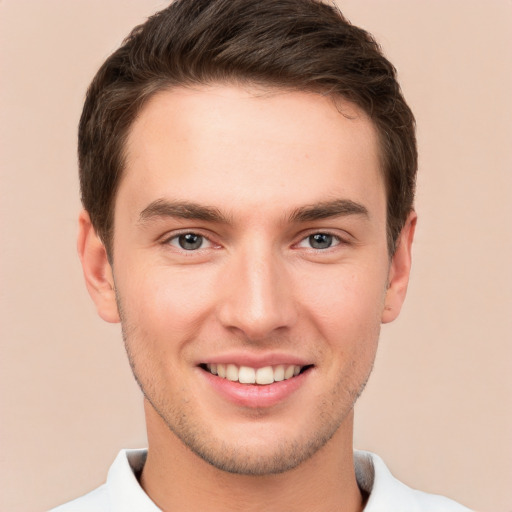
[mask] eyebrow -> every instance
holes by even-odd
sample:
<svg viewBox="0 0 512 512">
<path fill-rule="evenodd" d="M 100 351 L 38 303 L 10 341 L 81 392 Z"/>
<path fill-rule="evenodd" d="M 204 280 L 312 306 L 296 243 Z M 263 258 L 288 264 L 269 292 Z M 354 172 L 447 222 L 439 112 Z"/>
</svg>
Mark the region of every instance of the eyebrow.
<svg viewBox="0 0 512 512">
<path fill-rule="evenodd" d="M 367 208 L 363 205 L 350 200 L 342 199 L 337 200 L 322 202 L 298 208 L 292 212 L 289 218 L 289 222 L 303 222 L 320 220 L 343 216 L 356 215 L 369 216 Z"/>
<path fill-rule="evenodd" d="M 199 220 L 218 223 L 229 223 L 229 219 L 220 212 L 217 208 L 208 206 L 200 205 L 191 202 L 183 201 L 174 202 L 163 199 L 157 199 L 148 205 L 139 215 L 139 222 L 145 222 L 154 218 L 163 217 L 171 217 L 185 219 Z"/>
<path fill-rule="evenodd" d="M 155 218 L 168 217 L 206 221 L 216 223 L 229 224 L 230 220 L 215 207 L 200 205 L 196 203 L 184 201 L 170 201 L 163 199 L 157 199 L 142 210 L 139 216 L 139 222 L 143 223 L 151 220 Z M 292 211 L 288 218 L 288 222 L 295 223 L 313 221 L 343 216 L 354 215 L 362 215 L 368 217 L 368 211 L 365 206 L 350 200 L 342 199 L 327 201 L 305 206 L 296 209 Z"/>
</svg>

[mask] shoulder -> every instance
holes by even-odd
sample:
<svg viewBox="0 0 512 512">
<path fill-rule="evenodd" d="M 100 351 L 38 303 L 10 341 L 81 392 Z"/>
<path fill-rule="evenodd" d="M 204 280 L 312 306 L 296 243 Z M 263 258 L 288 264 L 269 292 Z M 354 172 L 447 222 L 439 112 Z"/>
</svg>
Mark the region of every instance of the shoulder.
<svg viewBox="0 0 512 512">
<path fill-rule="evenodd" d="M 111 510 L 108 492 L 106 484 L 103 485 L 85 495 L 67 503 L 50 510 L 49 512 L 90 512 L 93 510 L 96 512 L 106 512 Z"/>
<path fill-rule="evenodd" d="M 426 493 L 409 487 L 394 477 L 380 457 L 372 453 L 359 451 L 354 453 L 357 480 L 360 487 L 370 494 L 364 512 L 386 512 L 390 510 L 394 512 L 471 512 L 468 508 L 454 501 L 443 496 Z"/>
<path fill-rule="evenodd" d="M 130 511 L 137 512 L 155 512 L 159 510 L 147 495 L 139 484 L 137 477 L 144 465 L 147 454 L 147 450 L 121 450 L 116 458 L 109 471 L 106 483 L 86 495 L 53 509 L 49 512 L 116 512 L 121 511 L 126 512 Z"/>
</svg>

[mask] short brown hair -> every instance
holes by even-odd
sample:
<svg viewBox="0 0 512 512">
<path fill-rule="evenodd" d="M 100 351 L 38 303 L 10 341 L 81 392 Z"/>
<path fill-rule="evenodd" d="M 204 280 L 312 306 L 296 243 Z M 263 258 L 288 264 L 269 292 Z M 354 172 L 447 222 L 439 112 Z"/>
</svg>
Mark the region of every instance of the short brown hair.
<svg viewBox="0 0 512 512">
<path fill-rule="evenodd" d="M 291 90 L 310 91 L 347 99 L 357 105 L 371 118 L 379 133 L 382 162 L 387 194 L 387 235 L 390 254 L 394 252 L 397 239 L 413 204 L 417 163 L 414 116 L 402 96 L 393 65 L 384 57 L 378 45 L 369 33 L 349 23 L 336 8 L 315 0 L 177 0 L 133 30 L 120 47 L 103 64 L 89 87 L 80 122 L 78 147 L 82 204 L 89 213 L 93 224 L 111 257 L 115 195 L 123 169 L 125 142 L 134 119 L 151 96 L 161 90 L 178 86 L 201 85 L 216 83 L 248 83 Z"/>
</svg>

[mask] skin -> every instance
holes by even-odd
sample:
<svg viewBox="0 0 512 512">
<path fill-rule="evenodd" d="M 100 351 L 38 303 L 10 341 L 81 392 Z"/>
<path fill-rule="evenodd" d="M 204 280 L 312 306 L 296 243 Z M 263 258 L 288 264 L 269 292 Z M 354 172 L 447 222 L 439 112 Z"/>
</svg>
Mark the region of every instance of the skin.
<svg viewBox="0 0 512 512">
<path fill-rule="evenodd" d="M 411 247 L 416 217 L 411 211 L 393 257 L 389 257 L 386 242 L 386 199 L 376 132 L 370 120 L 355 105 L 314 94 L 218 85 L 160 92 L 151 99 L 131 128 L 126 147 L 126 168 L 116 196 L 112 266 L 86 212 L 81 213 L 78 245 L 88 289 L 103 320 L 121 323 L 131 366 L 144 393 L 149 451 L 140 484 L 162 510 L 360 511 L 365 503 L 355 481 L 352 450 L 353 405 L 372 370 L 381 324 L 395 320 L 405 297 L 411 262 Z M 298 361 L 309 366 L 294 390 L 275 403 L 234 403 L 211 385 L 212 377 L 199 364 L 246 357 L 251 360 Z M 181 249 L 179 235 L 192 232 L 204 237 L 199 250 Z M 316 233 L 332 235 L 332 246 L 312 247 L 310 236 Z"/>
</svg>

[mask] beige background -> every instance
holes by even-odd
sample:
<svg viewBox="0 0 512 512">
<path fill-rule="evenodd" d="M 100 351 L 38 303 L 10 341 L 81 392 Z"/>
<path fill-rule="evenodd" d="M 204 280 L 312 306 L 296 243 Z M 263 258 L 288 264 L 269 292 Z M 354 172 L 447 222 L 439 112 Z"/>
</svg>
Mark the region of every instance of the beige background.
<svg viewBox="0 0 512 512">
<path fill-rule="evenodd" d="M 483 512 L 512 511 L 512 171 L 512 2 L 508 0 L 348 0 L 340 3 L 347 17 L 374 33 L 399 71 L 405 94 L 416 114 L 421 158 L 417 208 L 420 218 L 415 247 L 415 262 L 408 301 L 399 321 L 384 330 L 375 372 L 357 408 L 355 446 L 379 452 L 397 476 L 416 488 L 447 494 Z M 103 60 L 118 44 L 130 28 L 166 3 L 154 0 L 0 0 L 1 114 L 0 136 L 1 210 L 0 499 L 0 511 L 37 512 L 81 494 L 102 482 L 118 449 L 145 445 L 141 399 L 125 360 L 118 327 L 105 324 L 97 317 L 83 285 L 75 248 L 76 217 L 79 209 L 75 149 L 76 127 L 86 86 Z"/>
</svg>

